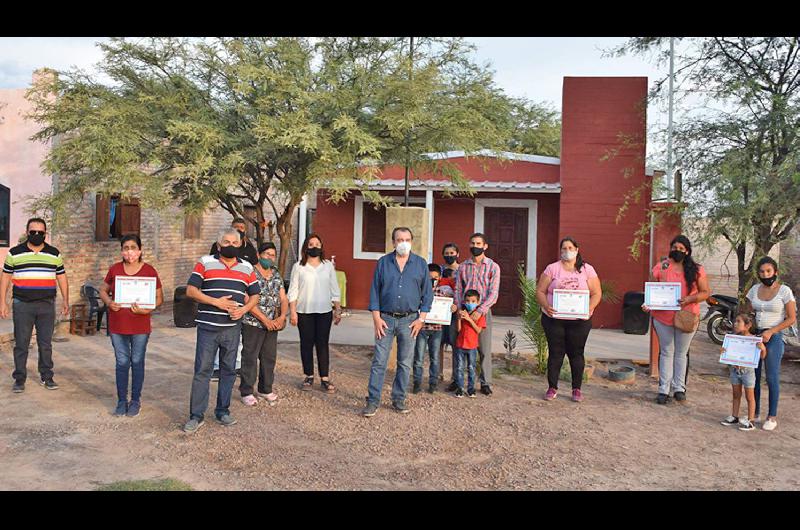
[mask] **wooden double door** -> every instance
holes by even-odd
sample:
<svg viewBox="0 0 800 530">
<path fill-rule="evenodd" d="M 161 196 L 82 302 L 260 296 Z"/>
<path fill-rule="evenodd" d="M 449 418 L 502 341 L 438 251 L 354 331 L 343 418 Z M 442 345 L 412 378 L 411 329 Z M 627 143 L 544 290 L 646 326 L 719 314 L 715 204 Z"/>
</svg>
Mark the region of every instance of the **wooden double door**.
<svg viewBox="0 0 800 530">
<path fill-rule="evenodd" d="M 500 265 L 501 277 L 498 299 L 492 310 L 493 314 L 508 316 L 519 316 L 522 311 L 522 295 L 518 281 L 518 266 L 527 267 L 528 237 L 528 208 L 500 207 L 485 207 L 484 212 L 484 232 L 488 238 L 489 248 L 487 255 Z"/>
</svg>

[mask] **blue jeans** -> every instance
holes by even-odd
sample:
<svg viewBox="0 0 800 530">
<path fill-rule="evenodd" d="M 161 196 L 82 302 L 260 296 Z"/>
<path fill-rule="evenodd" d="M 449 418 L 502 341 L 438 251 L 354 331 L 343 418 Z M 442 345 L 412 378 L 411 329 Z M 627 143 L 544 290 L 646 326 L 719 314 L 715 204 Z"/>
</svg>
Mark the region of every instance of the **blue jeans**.
<svg viewBox="0 0 800 530">
<path fill-rule="evenodd" d="M 426 345 L 430 356 L 429 379 L 429 384 L 434 385 L 438 383 L 439 369 L 439 350 L 443 335 L 443 331 L 426 330 L 422 329 L 417 337 L 414 355 L 413 374 L 415 384 L 421 385 L 423 380 L 423 373 Z"/>
<path fill-rule="evenodd" d="M 464 388 L 464 364 L 467 363 L 468 375 L 468 392 L 474 392 L 475 388 L 475 379 L 476 365 L 478 352 L 477 348 L 471 349 L 466 349 L 456 348 L 455 361 L 456 369 L 455 378 L 455 382 L 458 387 L 462 389 Z"/>
<path fill-rule="evenodd" d="M 409 379 L 412 369 L 412 360 L 414 351 L 415 339 L 411 337 L 411 331 L 409 327 L 418 315 L 414 313 L 402 318 L 394 318 L 382 312 L 381 317 L 389 327 L 385 331 L 385 335 L 380 339 L 376 339 L 374 356 L 372 362 L 368 390 L 368 403 L 378 406 L 380 402 L 387 364 L 391 349 L 392 342 L 396 335 L 398 344 L 397 353 L 397 366 L 396 375 L 392 389 L 391 398 L 393 403 L 405 401 Z"/>
<path fill-rule="evenodd" d="M 766 378 L 768 389 L 768 417 L 776 417 L 780 391 L 779 386 L 779 381 L 780 365 L 784 352 L 784 343 L 782 333 L 775 333 L 765 345 L 767 352 L 766 358 L 759 361 L 759 365 L 755 372 L 756 376 L 755 387 L 754 391 L 756 406 L 755 413 L 758 417 L 760 410 L 761 380 L 762 368 L 766 365 Z"/>
<path fill-rule="evenodd" d="M 234 326 L 211 330 L 198 326 L 197 332 L 195 366 L 190 398 L 190 417 L 195 419 L 202 420 L 208 405 L 210 379 L 213 371 L 214 357 L 219 349 L 220 371 L 215 414 L 218 418 L 223 415 L 229 413 L 229 409 L 232 391 L 236 378 L 235 367 L 238 347 L 241 335 L 241 323 Z"/>
<path fill-rule="evenodd" d="M 140 401 L 145 371 L 145 357 L 146 349 L 150 334 L 118 334 L 112 333 L 110 336 L 116 359 L 116 382 L 118 401 L 127 401 L 128 391 L 128 375 L 130 370 L 132 376 L 131 401 Z"/>
</svg>

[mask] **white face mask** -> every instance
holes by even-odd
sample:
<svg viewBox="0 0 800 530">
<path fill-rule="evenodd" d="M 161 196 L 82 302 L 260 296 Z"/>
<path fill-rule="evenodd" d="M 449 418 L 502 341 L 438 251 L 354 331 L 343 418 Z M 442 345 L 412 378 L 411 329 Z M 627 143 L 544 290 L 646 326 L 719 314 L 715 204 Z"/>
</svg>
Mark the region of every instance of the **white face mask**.
<svg viewBox="0 0 800 530">
<path fill-rule="evenodd" d="M 578 252 L 576 251 L 562 251 L 561 254 L 561 259 L 564 261 L 570 261 L 576 259 Z"/>
<path fill-rule="evenodd" d="M 407 242 L 403 241 L 405 242 L 398 243 L 396 247 L 396 251 L 400 256 L 404 256 L 409 254 L 411 250 L 411 242 Z"/>
</svg>

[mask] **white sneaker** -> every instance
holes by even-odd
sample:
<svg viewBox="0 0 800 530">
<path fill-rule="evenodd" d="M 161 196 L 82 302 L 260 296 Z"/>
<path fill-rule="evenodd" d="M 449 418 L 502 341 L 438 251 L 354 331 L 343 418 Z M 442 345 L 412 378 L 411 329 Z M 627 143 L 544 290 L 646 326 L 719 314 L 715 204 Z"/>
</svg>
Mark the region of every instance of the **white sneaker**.
<svg viewBox="0 0 800 530">
<path fill-rule="evenodd" d="M 260 394 L 258 395 L 259 399 L 265 400 L 269 406 L 273 406 L 277 403 L 278 397 L 276 393 L 272 392 L 273 393 L 265 394 Z"/>
<path fill-rule="evenodd" d="M 256 397 L 251 394 L 252 395 L 248 395 L 241 398 L 242 403 L 246 405 L 247 406 L 253 406 L 257 405 L 258 401 Z"/>
<path fill-rule="evenodd" d="M 767 419 L 764 423 L 762 428 L 765 430 L 770 431 L 774 430 L 777 426 L 777 421 L 773 419 Z"/>
</svg>

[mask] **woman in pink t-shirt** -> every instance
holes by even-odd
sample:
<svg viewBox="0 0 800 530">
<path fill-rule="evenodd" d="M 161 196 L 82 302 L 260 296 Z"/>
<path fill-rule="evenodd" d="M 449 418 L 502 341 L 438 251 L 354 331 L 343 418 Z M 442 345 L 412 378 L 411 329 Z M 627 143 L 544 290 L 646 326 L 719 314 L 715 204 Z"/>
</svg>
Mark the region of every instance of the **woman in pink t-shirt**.
<svg viewBox="0 0 800 530">
<path fill-rule="evenodd" d="M 674 396 L 677 401 L 685 400 L 686 380 L 688 369 L 688 350 L 695 332 L 684 332 L 674 326 L 675 311 L 657 311 L 652 311 L 654 327 L 659 341 L 659 393 L 657 399 L 658 404 L 666 404 L 669 399 L 670 390 L 674 391 Z M 707 299 L 711 294 L 704 268 L 691 258 L 692 248 L 689 239 L 682 234 L 671 240 L 669 258 L 654 266 L 651 272 L 651 281 L 681 283 L 681 297 L 679 301 L 681 308 L 699 316 L 700 310 L 699 303 Z M 648 307 L 643 305 L 643 310 L 649 311 Z"/>
<path fill-rule="evenodd" d="M 577 242 L 572 237 L 566 237 L 560 241 L 561 260 L 547 266 L 537 284 L 537 300 L 542 309 L 541 322 L 547 338 L 549 352 L 547 366 L 548 383 L 549 387 L 543 399 L 550 401 L 556 398 L 560 373 L 565 355 L 569 358 L 572 377 L 572 400 L 583 401 L 581 389 L 585 363 L 584 354 L 585 344 L 592 326 L 591 315 L 599 304 L 602 296 L 599 277 L 592 266 L 583 261 Z M 554 318 L 553 293 L 554 289 L 585 290 L 590 291 L 589 316 L 589 320 Z"/>
</svg>

